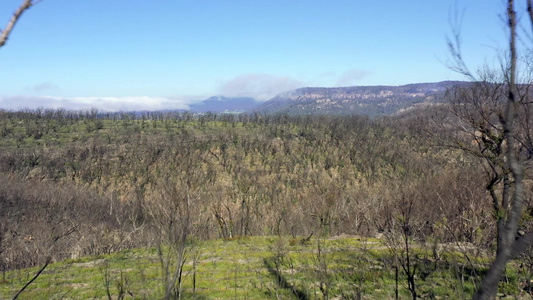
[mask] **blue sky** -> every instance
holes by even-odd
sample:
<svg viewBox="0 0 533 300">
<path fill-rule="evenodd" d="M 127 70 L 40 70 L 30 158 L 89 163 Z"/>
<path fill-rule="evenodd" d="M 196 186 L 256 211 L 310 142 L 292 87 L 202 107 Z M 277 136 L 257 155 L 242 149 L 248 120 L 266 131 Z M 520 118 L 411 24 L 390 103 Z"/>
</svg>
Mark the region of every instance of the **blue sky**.
<svg viewBox="0 0 533 300">
<path fill-rule="evenodd" d="M 464 57 L 474 70 L 484 63 L 495 64 L 495 52 L 505 48 L 506 42 L 502 22 L 498 16 L 506 6 L 502 0 L 304 0 L 44 0 L 23 15 L 5 46 L 0 49 L 0 108 L 64 107 L 70 109 L 96 108 L 105 110 L 164 109 L 184 108 L 189 103 L 215 95 L 234 96 L 251 96 L 264 101 L 281 92 L 305 86 L 398 85 L 410 83 L 465 79 L 446 67 L 448 56 L 445 38 L 450 32 L 449 14 L 456 6 L 464 15 L 462 30 Z M 2 29 L 22 0 L 2 0 L 0 4 L 0 25 Z"/>
</svg>

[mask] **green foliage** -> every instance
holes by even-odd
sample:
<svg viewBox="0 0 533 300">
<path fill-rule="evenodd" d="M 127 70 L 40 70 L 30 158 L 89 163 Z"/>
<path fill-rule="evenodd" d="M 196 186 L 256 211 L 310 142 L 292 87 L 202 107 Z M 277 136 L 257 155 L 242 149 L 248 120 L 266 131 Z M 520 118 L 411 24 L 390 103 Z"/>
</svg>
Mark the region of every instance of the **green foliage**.
<svg viewBox="0 0 533 300">
<path fill-rule="evenodd" d="M 317 273 L 319 266 L 316 260 L 318 240 L 314 239 L 307 245 L 291 245 L 288 238 L 252 237 L 233 241 L 215 240 L 202 243 L 196 274 L 196 297 L 200 299 L 241 298 L 257 299 L 272 298 L 295 298 L 299 295 L 311 298 L 321 295 Z M 107 297 L 107 290 L 114 300 L 122 293 L 128 297 L 153 299 L 162 297 L 159 265 L 156 250 L 152 248 L 130 250 L 94 258 L 87 257 L 74 261 L 70 260 L 52 264 L 24 294 L 25 299 L 44 299 L 62 297 L 85 299 Z M 354 237 L 321 239 L 322 251 L 326 252 L 330 287 L 329 294 L 330 298 L 341 297 L 352 299 L 360 295 L 367 299 L 393 298 L 395 286 L 394 270 L 389 263 L 388 251 L 384 250 L 381 241 Z M 458 253 L 450 252 L 447 261 L 440 262 L 436 265 L 423 259 L 425 250 L 420 244 L 414 248 L 420 270 L 419 293 L 422 298 L 460 298 L 460 293 L 470 297 L 475 289 L 467 274 L 463 275 L 464 290 L 457 291 L 456 266 L 463 267 L 467 262 Z M 6 272 L 6 280 L 0 284 L 0 297 L 9 298 L 37 269 L 33 268 Z M 501 285 L 501 294 L 517 295 L 519 278 L 516 266 L 508 267 L 506 282 Z M 193 297 L 192 262 L 185 265 L 184 294 L 187 299 Z M 401 298 L 407 298 L 409 294 L 407 287 L 400 283 Z"/>
</svg>

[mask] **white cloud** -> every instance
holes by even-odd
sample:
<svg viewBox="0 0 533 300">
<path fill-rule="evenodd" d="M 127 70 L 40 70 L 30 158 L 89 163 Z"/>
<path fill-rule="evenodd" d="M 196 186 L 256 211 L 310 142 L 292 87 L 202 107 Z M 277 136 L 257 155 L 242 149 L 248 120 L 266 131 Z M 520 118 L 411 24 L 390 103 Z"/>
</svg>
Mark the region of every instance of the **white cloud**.
<svg viewBox="0 0 533 300">
<path fill-rule="evenodd" d="M 222 84 L 219 89 L 219 93 L 223 96 L 232 97 L 252 97 L 260 101 L 265 101 L 270 99 L 280 93 L 295 89 L 305 85 L 301 82 L 289 77 L 278 77 L 266 74 L 245 74 L 236 77 Z"/>
<path fill-rule="evenodd" d="M 188 109 L 189 100 L 178 97 L 150 97 L 146 96 L 136 97 L 65 97 L 39 96 L 14 96 L 12 97 L 0 97 L 0 108 L 11 110 L 15 110 L 27 108 L 31 109 L 40 108 L 49 108 L 56 109 L 61 108 L 69 110 L 82 110 L 94 108 L 105 111 L 115 112 L 118 111 L 136 111 L 145 110 L 152 111 L 168 109 Z"/>
</svg>

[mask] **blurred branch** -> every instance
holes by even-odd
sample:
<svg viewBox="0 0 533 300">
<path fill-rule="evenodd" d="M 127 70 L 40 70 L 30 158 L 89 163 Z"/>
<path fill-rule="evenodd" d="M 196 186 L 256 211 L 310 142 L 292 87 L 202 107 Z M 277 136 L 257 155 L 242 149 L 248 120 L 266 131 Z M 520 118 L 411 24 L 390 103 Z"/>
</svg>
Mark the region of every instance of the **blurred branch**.
<svg viewBox="0 0 533 300">
<path fill-rule="evenodd" d="M 529 20 L 531 23 L 531 27 L 533 30 L 533 0 L 527 0 L 527 11 L 529 15 Z"/>
<path fill-rule="evenodd" d="M 449 20 L 451 31 L 451 37 L 446 35 L 446 41 L 448 48 L 452 61 L 448 64 L 448 68 L 456 72 L 466 76 L 472 80 L 476 82 L 474 75 L 468 68 L 462 56 L 462 51 L 461 46 L 462 42 L 461 35 L 461 29 L 463 14 L 459 14 L 456 7 L 451 14 L 450 12 Z"/>
<path fill-rule="evenodd" d="M 18 20 L 22 14 L 22 13 L 28 9 L 32 6 L 42 1 L 43 0 L 39 0 L 35 2 L 32 0 L 24 0 L 20 7 L 16 10 L 6 26 L 5 29 L 0 31 L 1 35 L 0 36 L 0 47 L 4 46 L 15 24 Z"/>
<path fill-rule="evenodd" d="M 17 299 L 20 294 L 42 273 L 49 264 L 51 262 L 51 258 L 49 255 L 46 260 L 46 262 L 36 274 L 25 286 L 21 288 L 13 298 L 13 300 Z"/>
<path fill-rule="evenodd" d="M 34 281 L 35 281 L 46 268 L 50 263 L 52 259 L 51 255 L 48 255 L 45 263 L 32 279 L 23 286 L 17 293 L 13 298 L 13 300 L 17 299 L 20 294 Z M 49 252 L 52 250 L 55 245 L 56 242 L 60 240 L 60 239 L 73 233 L 77 230 L 77 226 L 74 226 L 69 229 L 64 233 L 55 237 L 50 248 Z"/>
</svg>

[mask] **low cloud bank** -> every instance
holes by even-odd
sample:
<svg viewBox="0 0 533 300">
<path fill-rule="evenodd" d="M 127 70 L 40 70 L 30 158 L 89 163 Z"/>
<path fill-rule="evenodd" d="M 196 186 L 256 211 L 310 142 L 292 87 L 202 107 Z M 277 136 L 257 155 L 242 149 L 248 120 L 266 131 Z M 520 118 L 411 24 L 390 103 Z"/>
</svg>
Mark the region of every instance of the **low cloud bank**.
<svg viewBox="0 0 533 300">
<path fill-rule="evenodd" d="M 123 111 L 140 111 L 144 110 L 148 111 L 188 109 L 189 100 L 184 98 L 176 97 L 150 97 L 146 96 L 138 97 L 65 97 L 40 96 L 14 96 L 10 97 L 0 97 L 0 108 L 10 110 L 30 109 L 43 108 L 74 110 L 83 110 L 95 108 L 99 110 L 112 112 Z"/>
<path fill-rule="evenodd" d="M 233 78 L 221 85 L 219 89 L 219 94 L 228 97 L 251 97 L 259 101 L 266 101 L 272 98 L 278 94 L 284 92 L 302 87 L 304 83 L 290 77 L 281 77 L 265 74 L 245 74 Z"/>
</svg>

